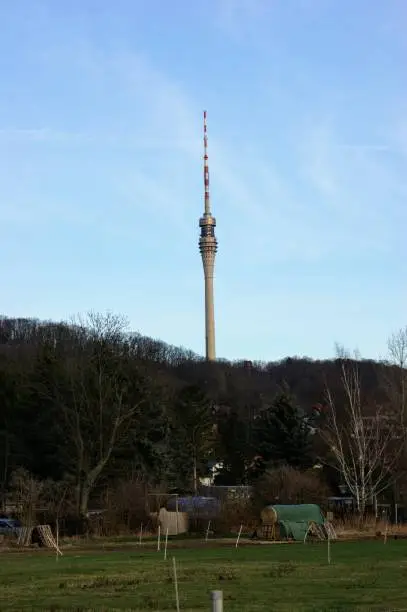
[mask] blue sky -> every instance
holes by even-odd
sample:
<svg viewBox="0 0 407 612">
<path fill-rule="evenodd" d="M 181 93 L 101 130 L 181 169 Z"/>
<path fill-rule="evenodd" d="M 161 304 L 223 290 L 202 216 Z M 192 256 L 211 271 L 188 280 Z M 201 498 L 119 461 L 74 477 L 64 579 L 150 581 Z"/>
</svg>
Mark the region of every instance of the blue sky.
<svg viewBox="0 0 407 612">
<path fill-rule="evenodd" d="M 186 0 L 69 0 L 0 0 L 0 192 L 2 275 L 1 311 L 6 315 L 61 319 L 90 310 L 126 314 L 133 330 L 203 353 L 203 274 L 198 248 L 198 220 L 203 210 L 202 111 L 207 108 L 212 206 L 217 219 L 218 254 L 216 265 L 215 305 L 218 357 L 274 360 L 289 355 L 333 357 L 335 341 L 360 352 L 365 357 L 384 357 L 389 333 L 407 324 L 406 240 L 407 212 L 407 80 L 405 75 L 407 11 L 406 0 L 208 0 L 199 3 Z"/>
</svg>

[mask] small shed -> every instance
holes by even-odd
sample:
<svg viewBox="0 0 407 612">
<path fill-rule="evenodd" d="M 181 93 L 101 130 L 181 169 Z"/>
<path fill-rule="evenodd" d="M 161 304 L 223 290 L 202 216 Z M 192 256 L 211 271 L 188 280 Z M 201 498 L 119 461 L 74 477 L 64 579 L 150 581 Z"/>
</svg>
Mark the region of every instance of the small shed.
<svg viewBox="0 0 407 612">
<path fill-rule="evenodd" d="M 184 512 L 169 512 L 166 508 L 162 507 L 159 512 L 157 516 L 158 522 L 160 526 L 162 534 L 164 534 L 168 531 L 168 535 L 170 536 L 182 534 L 188 532 L 189 524 L 188 515 Z"/>
<path fill-rule="evenodd" d="M 296 505 L 272 505 L 265 507 L 261 513 L 261 517 L 264 532 L 271 531 L 275 538 L 277 526 L 279 533 L 279 539 L 304 540 L 311 525 L 315 525 L 318 530 L 324 529 L 325 523 L 325 518 L 319 506 L 315 504 L 302 504 Z"/>
</svg>

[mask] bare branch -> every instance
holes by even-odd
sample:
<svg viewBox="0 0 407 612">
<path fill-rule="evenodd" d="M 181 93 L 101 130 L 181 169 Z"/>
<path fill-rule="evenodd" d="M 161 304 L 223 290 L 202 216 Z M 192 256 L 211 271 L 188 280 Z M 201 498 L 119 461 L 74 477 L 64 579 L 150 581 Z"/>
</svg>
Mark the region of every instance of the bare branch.
<svg viewBox="0 0 407 612">
<path fill-rule="evenodd" d="M 399 414 L 403 427 L 407 426 L 407 326 L 392 334 L 388 341 L 388 347 L 390 359 L 390 363 L 397 369 L 394 372 L 394 367 L 388 372 L 386 372 L 385 381 L 386 390 L 393 405 L 393 407 Z"/>
<path fill-rule="evenodd" d="M 390 357 L 392 362 L 397 365 L 401 368 L 405 368 L 407 365 L 407 326 L 403 328 L 392 334 L 388 341 L 388 348 Z"/>
<path fill-rule="evenodd" d="M 341 474 L 350 492 L 355 498 L 359 512 L 363 513 L 368 502 L 383 491 L 389 484 L 394 475 L 392 473 L 400 452 L 399 431 L 399 424 L 392 415 L 386 414 L 380 406 L 365 406 L 362 399 L 360 373 L 356 362 L 343 362 L 341 366 L 341 378 L 345 396 L 345 404 L 339 420 L 337 407 L 329 389 L 325 390 L 329 412 L 327 421 L 320 431 L 322 437 L 328 445 L 333 458 L 333 465 Z"/>
<path fill-rule="evenodd" d="M 78 508 L 82 515 L 86 513 L 89 496 L 118 445 L 127 431 L 145 399 L 145 393 L 140 392 L 137 373 L 131 368 L 127 357 L 124 331 L 125 323 L 124 319 L 111 314 L 103 315 L 89 313 L 85 319 L 77 318 L 75 325 L 72 329 L 73 339 L 72 354 L 68 355 L 64 362 L 66 384 L 64 388 L 56 392 L 67 426 L 67 433 L 76 452 L 75 460 L 76 464 L 78 496 Z"/>
</svg>

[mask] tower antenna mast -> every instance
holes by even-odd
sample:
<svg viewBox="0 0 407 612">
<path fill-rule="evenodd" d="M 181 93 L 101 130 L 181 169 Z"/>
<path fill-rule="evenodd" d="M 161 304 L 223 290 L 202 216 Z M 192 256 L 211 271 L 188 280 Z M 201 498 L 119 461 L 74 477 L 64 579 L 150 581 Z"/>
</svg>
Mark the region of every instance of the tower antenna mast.
<svg viewBox="0 0 407 612">
<path fill-rule="evenodd" d="M 204 210 L 206 215 L 210 215 L 210 203 L 209 180 L 208 150 L 207 125 L 207 114 L 204 110 L 204 190 L 205 188 L 204 195 Z"/>
</svg>

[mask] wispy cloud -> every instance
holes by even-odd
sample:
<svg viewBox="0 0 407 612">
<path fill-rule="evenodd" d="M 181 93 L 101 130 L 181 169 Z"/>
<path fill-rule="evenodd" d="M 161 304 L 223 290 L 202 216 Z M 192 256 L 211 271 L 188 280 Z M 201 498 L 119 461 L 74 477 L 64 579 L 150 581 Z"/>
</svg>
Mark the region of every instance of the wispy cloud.
<svg viewBox="0 0 407 612">
<path fill-rule="evenodd" d="M 129 159 L 122 165 L 111 164 L 109 175 L 102 178 L 116 191 L 118 203 L 156 217 L 156 222 L 165 223 L 166 229 L 181 236 L 191 234 L 203 207 L 202 146 L 201 106 L 188 92 L 184 85 L 161 71 L 142 55 L 130 53 L 114 54 L 108 57 L 89 55 L 89 48 L 83 62 L 80 55 L 76 56 L 77 68 L 82 71 L 81 78 L 86 79 L 90 70 L 100 88 L 114 83 L 117 96 L 126 98 L 128 105 L 134 104 L 134 115 L 128 115 L 125 123 L 112 134 L 112 129 L 101 125 L 101 131 L 71 133 L 48 129 L 3 131 L 3 137 L 27 139 L 39 142 L 59 142 L 84 148 L 116 146 L 123 150 L 128 146 L 157 154 L 152 164 L 140 169 L 137 161 Z M 260 255 L 264 261 L 306 254 L 303 231 L 297 235 L 291 231 L 291 240 L 283 237 L 290 225 L 295 198 L 279 178 L 271 160 L 263 159 L 258 151 L 238 151 L 229 136 L 210 134 L 210 165 L 214 212 L 219 219 L 219 232 L 224 234 L 223 242 L 232 245 L 246 240 L 248 233 L 257 237 L 249 253 L 235 252 L 235 258 L 253 262 Z M 267 226 L 271 223 L 275 230 L 272 246 Z"/>
<path fill-rule="evenodd" d="M 64 132 L 50 127 L 44 128 L 0 128 L 0 144 L 32 142 L 34 143 L 55 144 L 84 146 L 88 145 L 92 146 L 99 145 L 106 147 L 129 147 L 133 149 L 146 150 L 188 150 L 198 145 L 198 137 L 193 140 L 183 140 L 176 137 L 172 139 L 148 138 L 142 139 L 138 138 L 136 134 L 131 135 L 127 132 L 116 131 L 116 133 L 107 131 L 102 133 L 98 132 Z"/>
<path fill-rule="evenodd" d="M 399 238 L 398 234 L 401 221 L 407 217 L 404 204 L 407 193 L 407 182 L 403 169 L 397 162 L 400 150 L 390 145 L 348 144 L 341 142 L 340 131 L 332 125 L 321 124 L 314 127 L 303 140 L 303 144 L 300 148 L 300 166 L 305 181 L 314 192 L 322 207 L 321 212 L 325 207 L 325 215 L 333 214 L 328 211 L 335 211 L 335 224 L 331 228 L 331 235 L 336 235 L 342 231 L 344 241 L 351 245 L 354 252 L 367 253 L 390 251 Z"/>
<path fill-rule="evenodd" d="M 216 8 L 215 15 L 215 25 L 222 30 L 228 35 L 237 40 L 241 40 L 250 27 L 257 24 L 259 20 L 267 14 L 273 7 L 275 0 L 218 0 L 215 4 Z"/>
<path fill-rule="evenodd" d="M 0 143 L 9 142 L 20 142 L 29 141 L 50 143 L 48 142 L 68 144 L 70 143 L 79 144 L 83 144 L 92 140 L 91 136 L 83 133 L 67 132 L 51 129 L 53 128 L 36 128 L 18 127 L 14 128 L 10 127 L 1 128 L 0 126 Z"/>
<path fill-rule="evenodd" d="M 342 144 L 338 143 L 337 146 L 339 148 L 349 149 L 354 151 L 358 150 L 363 151 L 363 150 L 368 151 L 388 151 L 392 148 L 388 145 L 382 144 L 360 144 L 362 143 Z"/>
<path fill-rule="evenodd" d="M 299 168 L 291 168 L 291 180 L 280 176 L 273 151 L 266 154 L 255 146 L 247 153 L 241 146 L 237 149 L 227 133 L 210 136 L 210 160 L 212 197 L 225 252 L 234 253 L 234 258 L 247 265 L 260 259 L 262 264 L 300 259 L 317 260 L 336 250 L 342 249 L 349 232 L 350 220 L 360 219 L 366 209 L 367 199 L 373 197 L 373 202 L 369 203 L 371 214 L 378 219 L 379 191 L 382 195 L 391 180 L 383 168 L 373 171 L 374 155 L 384 153 L 388 145 L 363 145 L 340 142 L 330 120 L 313 126 L 305 136 L 299 154 Z M 122 124 L 112 127 L 101 123 L 91 131 L 66 131 L 49 128 L 0 130 L 0 142 L 27 140 L 39 144 L 55 143 L 84 150 L 116 148 L 123 154 L 119 162 L 111 163 L 108 174 L 102 177 L 127 213 L 116 217 L 110 223 L 112 232 L 125 231 L 126 220 L 132 209 L 153 219 L 164 228 L 181 236 L 191 236 L 202 207 L 202 176 L 201 107 L 182 83 L 160 70 L 144 55 L 133 53 L 118 53 L 102 56 L 88 48 L 84 58 L 79 53 L 76 60 L 81 79 L 86 79 L 91 72 L 96 89 L 114 88 L 117 99 L 125 98 L 128 107 L 134 105 L 134 113 L 128 114 Z M 301 193 L 291 181 L 302 173 L 304 188 L 318 193 L 324 211 L 327 203 L 343 217 L 333 237 L 329 213 L 322 214 L 320 204 L 314 209 L 304 208 Z M 142 169 L 128 157 L 125 163 L 121 161 L 127 148 L 157 155 L 152 162 Z M 255 237 L 249 252 L 234 248 L 246 241 L 248 235 Z M 359 248 L 376 241 L 376 232 L 370 240 L 365 236 Z M 81 210 L 73 211 L 71 206 L 70 216 L 79 219 Z"/>
</svg>

